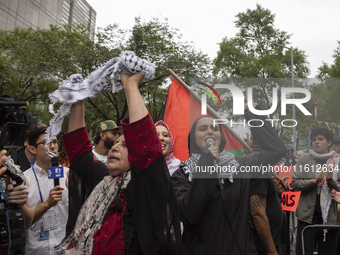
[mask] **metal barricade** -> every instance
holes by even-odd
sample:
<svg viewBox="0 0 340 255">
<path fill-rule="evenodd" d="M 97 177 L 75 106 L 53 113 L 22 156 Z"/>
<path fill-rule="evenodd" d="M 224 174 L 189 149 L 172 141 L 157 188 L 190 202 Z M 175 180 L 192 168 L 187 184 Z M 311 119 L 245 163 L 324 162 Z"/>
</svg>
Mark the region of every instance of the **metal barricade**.
<svg viewBox="0 0 340 255">
<path fill-rule="evenodd" d="M 302 249 L 302 254 L 305 255 L 304 240 L 304 231 L 308 228 L 326 229 L 334 230 L 337 229 L 339 230 L 340 229 L 340 225 L 328 225 L 316 224 L 314 225 L 309 225 L 304 228 L 301 233 Z"/>
</svg>

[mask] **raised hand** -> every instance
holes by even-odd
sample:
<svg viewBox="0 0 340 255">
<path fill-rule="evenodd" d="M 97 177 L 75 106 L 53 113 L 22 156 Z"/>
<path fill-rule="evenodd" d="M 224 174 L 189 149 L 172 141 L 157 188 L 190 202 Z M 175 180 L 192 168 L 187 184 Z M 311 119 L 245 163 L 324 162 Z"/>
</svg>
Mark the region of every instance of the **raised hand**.
<svg viewBox="0 0 340 255">
<path fill-rule="evenodd" d="M 207 149 L 210 150 L 210 151 L 213 155 L 216 160 L 220 159 L 219 158 L 219 147 L 214 145 L 209 146 Z"/>
</svg>

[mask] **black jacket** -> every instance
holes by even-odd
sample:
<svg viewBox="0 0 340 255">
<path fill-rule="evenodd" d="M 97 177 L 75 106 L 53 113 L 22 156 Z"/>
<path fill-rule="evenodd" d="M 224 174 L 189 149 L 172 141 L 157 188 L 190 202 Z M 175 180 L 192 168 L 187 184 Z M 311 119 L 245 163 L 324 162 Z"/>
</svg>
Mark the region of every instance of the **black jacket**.
<svg viewBox="0 0 340 255">
<path fill-rule="evenodd" d="M 69 180 L 69 215 L 66 227 L 66 237 L 71 234 L 75 226 L 78 214 L 82 206 L 85 201 L 90 195 L 94 188 L 108 173 L 107 169 L 105 164 L 98 160 L 99 161 L 94 162 L 94 156 L 91 151 L 83 154 L 76 160 L 70 165 Z"/>
</svg>

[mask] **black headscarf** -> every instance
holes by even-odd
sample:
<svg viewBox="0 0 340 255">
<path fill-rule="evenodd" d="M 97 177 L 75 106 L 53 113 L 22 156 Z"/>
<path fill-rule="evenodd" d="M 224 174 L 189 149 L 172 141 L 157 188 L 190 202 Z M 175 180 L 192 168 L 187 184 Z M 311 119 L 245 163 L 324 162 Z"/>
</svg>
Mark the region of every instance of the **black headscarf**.
<svg viewBox="0 0 340 255">
<path fill-rule="evenodd" d="M 213 117 L 209 116 L 203 116 L 196 119 L 191 128 L 188 137 L 188 144 L 189 154 L 196 153 L 201 154 L 201 150 L 198 146 L 196 142 L 195 135 L 195 131 L 197 124 L 198 121 L 203 118 L 210 118 L 214 119 Z M 221 142 L 219 148 L 219 152 L 221 152 L 223 151 L 226 144 L 226 139 L 222 129 L 222 125 L 218 125 L 220 130 L 221 136 Z"/>
</svg>

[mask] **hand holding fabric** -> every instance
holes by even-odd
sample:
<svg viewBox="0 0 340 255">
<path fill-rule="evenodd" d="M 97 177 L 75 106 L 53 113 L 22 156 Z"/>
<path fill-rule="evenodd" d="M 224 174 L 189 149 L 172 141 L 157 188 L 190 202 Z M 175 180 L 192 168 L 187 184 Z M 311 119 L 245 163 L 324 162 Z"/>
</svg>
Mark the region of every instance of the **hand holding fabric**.
<svg viewBox="0 0 340 255">
<path fill-rule="evenodd" d="M 138 87 L 139 83 L 143 80 L 144 76 L 143 74 L 139 73 L 134 74 L 130 76 L 130 75 L 123 73 L 121 73 L 121 77 L 124 89 L 128 89 L 132 86 L 133 87 Z"/>
<path fill-rule="evenodd" d="M 14 204 L 21 208 L 27 201 L 28 197 L 28 188 L 22 185 L 15 187 L 13 187 L 10 183 L 7 187 L 7 198 L 9 203 Z"/>
<path fill-rule="evenodd" d="M 290 185 L 288 181 L 287 182 L 287 178 L 290 178 L 288 177 L 283 177 L 280 181 L 276 183 L 276 190 L 278 194 L 280 194 L 284 192 L 285 191 L 289 191 L 290 187 Z"/>
<path fill-rule="evenodd" d="M 314 183 L 317 184 L 318 184 L 322 181 L 324 177 L 327 177 L 327 181 L 328 183 L 332 182 L 333 178 L 332 179 L 333 174 L 332 172 L 325 168 L 323 169 L 322 169 L 320 173 L 317 176 L 315 180 L 314 178 Z"/>
<path fill-rule="evenodd" d="M 147 81 L 153 78 L 154 76 L 156 65 L 144 59 L 139 58 L 133 51 L 122 51 L 119 57 L 116 57 L 111 59 L 101 67 L 94 71 L 84 80 L 81 74 L 74 74 L 70 76 L 68 80 L 64 80 L 56 91 L 49 94 L 49 97 L 52 103 L 49 107 L 49 112 L 55 115 L 50 121 L 50 125 L 47 130 L 47 142 L 50 142 L 52 136 L 60 133 L 62 124 L 64 117 L 68 114 L 73 103 L 91 97 L 95 97 L 104 92 L 110 92 L 114 93 L 124 88 L 123 87 L 121 76 L 123 72 L 129 75 L 140 73 L 143 75 L 143 81 Z M 64 103 L 57 112 L 54 114 L 53 105 L 58 102 Z"/>
<path fill-rule="evenodd" d="M 334 189 L 332 189 L 332 199 L 336 201 L 338 203 L 340 203 L 340 192 L 339 192 Z M 338 190 L 340 190 L 340 185 L 337 185 Z"/>
</svg>

